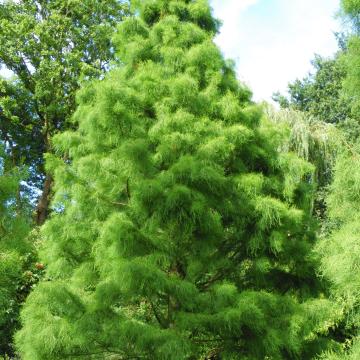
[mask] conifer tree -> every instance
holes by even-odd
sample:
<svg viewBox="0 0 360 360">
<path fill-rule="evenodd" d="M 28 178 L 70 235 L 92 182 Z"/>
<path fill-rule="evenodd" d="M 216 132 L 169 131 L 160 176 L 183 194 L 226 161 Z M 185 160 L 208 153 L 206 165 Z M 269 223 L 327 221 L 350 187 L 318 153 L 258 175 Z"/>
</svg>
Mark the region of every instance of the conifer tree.
<svg viewBox="0 0 360 360">
<path fill-rule="evenodd" d="M 83 88 L 78 97 L 79 106 L 73 120 L 78 124 L 78 131 L 61 134 L 53 141 L 59 157 L 48 156 L 47 166 L 54 173 L 56 190 L 52 218 L 43 226 L 44 245 L 41 256 L 47 267 L 46 278 L 29 297 L 22 313 L 23 328 L 17 335 L 18 350 L 24 360 L 87 359 L 310 359 L 328 345 L 323 336 L 332 322 L 327 301 L 318 298 L 321 289 L 316 279 L 313 261 L 310 255 L 314 240 L 313 224 L 310 220 L 313 166 L 290 153 L 278 154 L 279 132 L 263 120 L 261 109 L 252 103 L 250 91 L 236 80 L 232 63 L 226 62 L 212 40 L 219 27 L 206 0 L 147 0 L 138 2 L 138 16 L 127 19 L 120 26 L 115 41 L 121 64 L 102 80 L 96 81 Z"/>
</svg>

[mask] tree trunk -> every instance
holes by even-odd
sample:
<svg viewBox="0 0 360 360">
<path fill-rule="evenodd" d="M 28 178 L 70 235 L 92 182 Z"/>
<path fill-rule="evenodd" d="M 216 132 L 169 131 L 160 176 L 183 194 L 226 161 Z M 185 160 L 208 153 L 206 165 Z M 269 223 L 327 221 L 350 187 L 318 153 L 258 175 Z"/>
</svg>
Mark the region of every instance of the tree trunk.
<svg viewBox="0 0 360 360">
<path fill-rule="evenodd" d="M 45 172 L 46 175 L 43 187 L 43 191 L 38 201 L 35 212 L 35 223 L 39 226 L 43 225 L 47 218 L 50 212 L 49 209 L 51 192 L 53 181 L 53 179 L 51 175 Z M 44 123 L 43 127 L 44 135 L 44 139 L 43 137 L 45 152 L 42 154 L 46 153 L 51 152 L 51 137 L 50 132 L 51 122 L 49 121 L 47 116 L 43 116 L 39 111 L 39 116 L 43 119 Z"/>
<path fill-rule="evenodd" d="M 49 208 L 51 191 L 53 180 L 51 176 L 52 175 L 47 174 L 45 180 L 43 188 L 43 191 L 38 202 L 35 213 L 35 223 L 40 226 L 44 223 L 47 218 L 49 214 Z"/>
</svg>

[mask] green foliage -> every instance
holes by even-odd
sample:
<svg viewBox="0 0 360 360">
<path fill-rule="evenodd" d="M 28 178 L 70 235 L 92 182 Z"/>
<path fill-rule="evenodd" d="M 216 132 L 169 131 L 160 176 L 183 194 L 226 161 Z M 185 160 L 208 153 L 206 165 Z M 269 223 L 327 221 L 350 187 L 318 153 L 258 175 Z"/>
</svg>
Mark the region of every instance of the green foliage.
<svg viewBox="0 0 360 360">
<path fill-rule="evenodd" d="M 22 167 L 26 165 L 28 169 L 25 186 L 18 175 L 10 176 L 7 170 L 0 187 L 12 183 L 13 189 L 4 188 L 4 195 L 7 200 L 1 204 L 8 210 L 0 215 L 12 224 L 1 237 L 2 244 L 6 241 L 10 248 L 5 251 L 0 247 L 0 252 L 4 258 L 1 262 L 1 286 L 7 294 L 0 304 L 1 313 L 0 318 L 1 355 L 6 351 L 18 322 L 17 315 L 21 303 L 30 289 L 37 281 L 42 271 L 35 268 L 36 256 L 33 245 L 26 250 L 19 247 L 23 236 L 17 233 L 28 220 L 28 209 L 25 214 L 19 211 L 19 199 L 23 202 L 24 197 L 15 194 L 30 193 L 32 207 L 44 181 L 45 174 L 43 153 L 51 150 L 51 136 L 73 126 L 69 120 L 75 108 L 75 93 L 82 81 L 93 78 L 100 78 L 109 68 L 114 57 L 114 52 L 109 41 L 115 30 L 115 26 L 129 10 L 127 2 L 116 0 L 73 0 L 69 1 L 57 0 L 46 1 L 28 0 L 21 1 L 7 0 L 0 2 L 0 68 L 5 68 L 12 71 L 13 75 L 10 79 L 0 78 L 0 143 L 6 143 L 6 152 L 12 167 Z M 48 201 L 52 188 L 48 186 L 42 197 L 46 200 L 40 209 L 44 215 L 41 222 L 46 218 Z M 48 184 L 52 178 L 47 176 Z M 35 234 L 31 240 L 36 241 Z"/>
<path fill-rule="evenodd" d="M 347 14 L 351 16 L 356 17 L 359 15 L 360 11 L 360 4 L 359 0 L 342 0 L 342 8 L 346 14 Z"/>
<path fill-rule="evenodd" d="M 351 148 L 345 152 L 338 158 L 334 171 L 334 178 L 327 201 L 328 205 L 328 220 L 331 231 L 329 236 L 323 238 L 317 246 L 317 251 L 320 255 L 322 272 L 331 285 L 331 293 L 334 298 L 341 306 L 343 310 L 345 322 L 345 339 L 356 344 L 356 336 L 358 335 L 360 320 L 358 311 L 359 295 L 359 283 L 358 279 L 359 263 L 359 246 L 358 242 L 360 201 L 359 190 L 360 159 L 358 150 Z M 357 349 L 358 345 L 353 345 L 350 352 L 357 354 L 342 358 L 356 359 L 360 353 Z"/>
<path fill-rule="evenodd" d="M 329 185 L 332 182 L 333 170 L 338 154 L 341 153 L 343 148 L 349 146 L 346 139 L 347 135 L 333 124 L 329 124 L 298 110 L 286 109 L 276 110 L 267 105 L 266 110 L 267 118 L 278 127 L 278 135 L 283 134 L 280 146 L 280 152 L 293 152 L 302 159 L 306 160 L 305 164 L 296 166 L 300 160 L 293 160 L 288 162 L 292 165 L 287 173 L 288 177 L 298 179 L 303 173 L 302 167 L 306 166 L 307 162 L 311 163 L 314 167 L 313 175 L 311 178 L 316 185 L 316 193 L 308 193 L 308 199 L 312 204 L 312 211 L 315 216 L 320 222 L 322 230 L 326 231 L 326 199 Z"/>
<path fill-rule="evenodd" d="M 344 63 L 346 67 L 347 71 L 347 75 L 344 82 L 344 90 L 347 94 L 351 100 L 351 109 L 353 114 L 357 119 L 360 112 L 360 103 L 359 99 L 360 91 L 359 93 L 360 77 L 359 67 L 360 61 L 360 37 L 355 35 L 350 38 L 348 44 L 348 51 L 344 59 Z"/>
<path fill-rule="evenodd" d="M 342 150 L 338 157 L 334 171 L 334 179 L 329 190 L 327 201 L 328 209 L 328 226 L 330 233 L 321 240 L 317 247 L 317 251 L 321 260 L 321 269 L 323 276 L 329 281 L 332 298 L 342 307 L 343 317 L 337 328 L 338 337 L 343 346 L 343 351 L 338 353 L 327 353 L 322 357 L 329 360 L 338 359 L 356 359 L 360 357 L 359 337 L 359 283 L 358 279 L 359 275 L 359 221 L 360 199 L 359 192 L 360 160 L 358 139 L 352 144 L 344 143 Z M 346 74 L 343 91 L 350 100 L 352 114 L 357 120 L 359 112 L 359 73 L 357 68 L 359 64 L 359 37 L 356 33 L 348 40 L 348 49 L 342 60 L 346 70 Z M 344 13 L 352 20 L 356 32 L 359 24 L 360 1 L 342 1 Z M 358 133 L 359 123 L 354 120 L 353 133 Z"/>
<path fill-rule="evenodd" d="M 279 132 L 285 132 L 285 140 L 282 145 L 281 152 L 287 152 L 291 151 L 296 153 L 299 157 L 304 159 L 315 166 L 317 183 L 321 186 L 329 184 L 331 180 L 331 173 L 336 157 L 345 141 L 344 135 L 333 125 L 311 116 L 301 111 L 290 109 L 284 109 L 277 111 L 268 106 L 266 109 L 267 116 L 271 121 L 279 126 Z"/>
<path fill-rule="evenodd" d="M 53 206 L 57 211 L 41 230 L 45 239 L 41 255 L 47 266 L 46 278 L 30 295 L 22 312 L 23 328 L 17 335 L 17 346 L 24 360 L 83 358 L 205 359 L 219 357 L 223 359 L 310 358 L 329 346 L 324 336 L 339 314 L 326 300 L 321 299 L 321 289 L 315 275 L 311 251 L 315 237 L 311 220 L 309 194 L 313 191 L 312 166 L 290 154 L 279 155 L 277 129 L 262 121 L 262 110 L 250 102 L 250 91 L 237 82 L 233 66 L 225 61 L 212 40 L 218 26 L 206 1 L 159 1 L 140 1 L 139 17 L 129 18 L 120 25 L 115 41 L 122 63 L 101 81 L 96 81 L 84 87 L 78 96 L 79 106 L 74 118 L 79 127 L 77 132 L 68 131 L 53 140 L 59 157 L 49 156 L 47 166 L 55 175 L 56 192 Z M 71 162 L 60 160 L 64 152 Z"/>
<path fill-rule="evenodd" d="M 26 213 L 21 207 L 21 202 L 19 198 L 19 182 L 23 174 L 17 169 L 8 170 L 7 159 L 1 155 L 0 176 L 0 356 L 10 355 L 13 353 L 12 342 L 12 337 L 18 325 L 18 316 L 20 303 L 23 301 L 31 280 L 24 272 L 28 264 L 31 253 L 31 245 L 25 240 L 29 231 L 29 224 L 25 221 Z"/>
<path fill-rule="evenodd" d="M 115 26 L 129 10 L 127 2 L 116 0 L 73 0 L 69 1 L 59 0 L 44 1 L 30 0 L 19 1 L 8 0 L 0 2 L 0 66 L 12 71 L 15 77 L 9 79 L 0 79 L 0 131 L 1 139 L 9 144 L 13 159 L 19 165 L 27 164 L 30 174 L 29 185 L 40 187 L 44 177 L 43 153 L 51 150 L 50 139 L 54 133 L 61 131 L 71 126 L 69 120 L 75 108 L 75 93 L 82 80 L 101 77 L 109 67 L 114 55 L 110 42 Z"/>
<path fill-rule="evenodd" d="M 44 151 L 43 144 L 37 140 L 42 138 L 41 127 L 35 125 L 39 120 L 34 118 L 36 112 L 35 105 L 31 98 L 30 94 L 18 79 L 7 80 L 0 78 L 0 131 L 1 139 L 8 144 L 7 151 L 11 153 L 13 162 L 21 167 L 24 163 L 30 165 L 36 169 L 40 169 L 44 160 L 40 155 Z M 42 180 L 41 174 L 34 172 L 27 179 L 28 185 L 33 186 Z"/>
<path fill-rule="evenodd" d="M 309 75 L 302 80 L 298 80 L 288 85 L 289 98 L 283 96 L 279 94 L 274 94 L 274 99 L 284 108 L 289 108 L 304 112 L 317 119 L 327 123 L 338 124 L 342 124 L 351 118 L 351 107 L 349 103 L 349 99 L 342 94 L 343 82 L 346 75 L 346 69 L 341 59 L 342 51 L 340 51 L 334 58 L 326 59 L 317 55 L 312 62 L 315 72 Z"/>
</svg>

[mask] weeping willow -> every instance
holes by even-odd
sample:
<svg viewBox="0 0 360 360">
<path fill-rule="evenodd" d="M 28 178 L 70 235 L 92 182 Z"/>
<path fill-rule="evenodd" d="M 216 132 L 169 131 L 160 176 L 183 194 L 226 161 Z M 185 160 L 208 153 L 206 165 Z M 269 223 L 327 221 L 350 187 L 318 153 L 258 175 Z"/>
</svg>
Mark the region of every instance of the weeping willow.
<svg viewBox="0 0 360 360">
<path fill-rule="evenodd" d="M 268 104 L 265 108 L 265 113 L 268 119 L 273 123 L 279 126 L 279 131 L 283 132 L 283 137 L 279 147 L 279 151 L 284 152 L 290 151 L 295 153 L 300 157 L 312 163 L 315 167 L 316 180 L 321 187 L 330 183 L 332 171 L 337 155 L 343 146 L 347 144 L 344 135 L 334 124 L 326 123 L 300 111 L 289 109 L 283 109 L 277 110 Z"/>
</svg>

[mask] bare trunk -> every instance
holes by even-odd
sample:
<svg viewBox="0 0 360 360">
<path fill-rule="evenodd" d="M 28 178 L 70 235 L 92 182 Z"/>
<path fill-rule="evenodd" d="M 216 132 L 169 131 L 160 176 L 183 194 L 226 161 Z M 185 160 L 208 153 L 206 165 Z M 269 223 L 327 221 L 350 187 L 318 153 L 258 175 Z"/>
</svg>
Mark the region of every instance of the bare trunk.
<svg viewBox="0 0 360 360">
<path fill-rule="evenodd" d="M 51 175 L 47 174 L 45 180 L 43 188 L 43 191 L 37 205 L 35 213 L 35 223 L 38 225 L 42 225 L 45 221 L 47 218 L 49 214 L 49 208 L 51 191 L 53 179 L 52 179 Z"/>
</svg>

